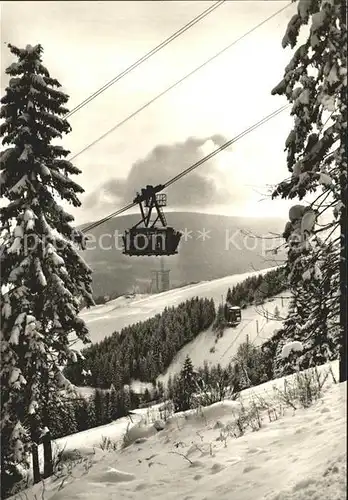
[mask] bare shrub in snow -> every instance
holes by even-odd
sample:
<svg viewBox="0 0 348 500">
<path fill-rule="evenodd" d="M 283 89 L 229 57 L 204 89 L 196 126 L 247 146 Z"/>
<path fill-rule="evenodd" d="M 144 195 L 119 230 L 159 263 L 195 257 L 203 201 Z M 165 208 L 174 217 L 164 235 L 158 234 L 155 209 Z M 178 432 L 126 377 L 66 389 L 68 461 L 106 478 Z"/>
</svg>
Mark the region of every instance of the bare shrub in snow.
<svg viewBox="0 0 348 500">
<path fill-rule="evenodd" d="M 317 367 L 302 372 L 299 372 L 294 375 L 292 379 L 288 380 L 284 379 L 284 386 L 283 390 L 277 388 L 275 389 L 278 395 L 278 399 L 283 403 L 295 410 L 299 407 L 307 408 L 310 406 L 322 396 L 323 389 L 328 380 L 329 375 L 333 373 L 329 369 L 324 372 L 319 371 Z"/>
<path fill-rule="evenodd" d="M 172 401 L 170 400 L 168 401 L 167 401 L 158 409 L 159 413 L 160 419 L 164 421 L 165 422 L 173 415 L 174 411 L 174 406 Z"/>
<path fill-rule="evenodd" d="M 187 455 L 188 454 L 184 454 L 176 451 L 173 451 L 169 452 L 169 453 L 181 456 L 182 457 L 187 461 L 188 461 L 191 466 L 195 465 L 194 464 L 194 462 L 189 459 Z"/>
<path fill-rule="evenodd" d="M 129 431 L 131 422 L 128 422 L 126 431 L 123 437 L 123 441 L 122 446 L 124 448 L 128 446 L 131 442 L 130 436 L 129 435 Z"/>
<path fill-rule="evenodd" d="M 65 445 L 62 449 L 58 444 L 53 454 L 53 467 L 54 473 L 55 475 L 59 474 L 62 469 L 63 469 L 63 465 L 64 461 L 63 456 L 65 448 Z"/>
<path fill-rule="evenodd" d="M 100 448 L 104 451 L 117 451 L 119 447 L 117 442 L 113 441 L 108 437 L 104 436 L 102 436 L 102 440 L 100 444 Z"/>
<path fill-rule="evenodd" d="M 261 411 L 256 401 L 253 399 L 248 405 L 244 405 L 241 401 L 241 410 L 239 416 L 235 419 L 234 423 L 227 428 L 228 431 L 229 429 L 234 437 L 240 437 L 244 435 L 248 428 L 254 431 L 259 430 L 262 426 L 262 418 Z"/>
<path fill-rule="evenodd" d="M 197 408 L 200 406 L 208 406 L 217 402 L 222 401 L 226 399 L 230 400 L 234 400 L 238 397 L 238 393 L 234 392 L 234 388 L 217 381 L 216 383 L 202 385 L 199 391 L 192 396 L 192 406 Z"/>
<path fill-rule="evenodd" d="M 256 431 L 262 428 L 262 417 L 261 412 L 257 404 L 256 403 L 254 399 L 248 410 L 247 417 L 249 426 L 251 427 L 253 431 Z"/>
</svg>

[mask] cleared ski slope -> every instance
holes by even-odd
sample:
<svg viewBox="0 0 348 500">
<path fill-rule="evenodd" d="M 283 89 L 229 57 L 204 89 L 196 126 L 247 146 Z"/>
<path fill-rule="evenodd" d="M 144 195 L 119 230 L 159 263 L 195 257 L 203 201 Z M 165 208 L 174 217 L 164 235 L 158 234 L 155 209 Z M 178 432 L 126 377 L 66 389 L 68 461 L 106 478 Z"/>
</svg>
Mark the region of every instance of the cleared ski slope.
<svg viewBox="0 0 348 500">
<path fill-rule="evenodd" d="M 219 363 L 222 367 L 226 366 L 231 362 L 233 362 L 239 346 L 248 336 L 251 343 L 256 346 L 260 346 L 265 340 L 270 338 L 274 334 L 275 330 L 280 328 L 282 323 L 281 319 L 286 317 L 288 308 L 289 300 L 279 298 L 275 298 L 258 307 L 253 306 L 242 310 L 242 320 L 240 324 L 233 328 L 226 328 L 222 337 L 217 339 L 216 334 L 211 328 L 201 333 L 192 341 L 184 346 L 176 355 L 165 373 L 159 376 L 157 380 L 163 382 L 166 386 L 169 376 L 180 372 L 186 357 L 188 354 L 196 368 L 202 366 L 206 360 L 209 365 L 215 365 Z M 131 386 L 135 392 L 142 393 L 146 388 L 151 389 L 153 384 L 137 381 L 132 381 Z M 89 387 L 79 387 L 78 389 L 81 394 L 85 396 L 90 396 L 94 390 Z M 279 319 L 274 319 L 274 311 L 277 306 L 279 313 Z M 283 292 L 281 296 L 290 296 L 290 292 Z M 270 317 L 267 320 L 267 311 Z"/>
<path fill-rule="evenodd" d="M 185 345 L 174 358 L 166 373 L 157 378 L 166 384 L 169 376 L 179 372 L 183 365 L 186 356 L 189 355 L 195 367 L 203 366 L 204 361 L 207 361 L 209 365 L 215 365 L 220 363 L 222 367 L 226 366 L 233 361 L 240 344 L 245 341 L 248 336 L 250 342 L 257 346 L 261 345 L 264 341 L 272 336 L 275 330 L 280 328 L 282 324 L 281 320 L 271 319 L 267 319 L 266 314 L 267 310 L 270 318 L 274 318 L 274 311 L 277 306 L 280 314 L 280 318 L 285 318 L 287 311 L 289 301 L 277 298 L 265 303 L 262 307 L 250 307 L 242 310 L 242 320 L 240 324 L 233 328 L 228 328 L 225 330 L 222 338 L 217 339 L 215 333 L 210 329 L 200 334 L 191 342 Z M 289 292 L 283 292 L 282 296 L 289 296 Z M 132 385 L 136 388 L 136 382 Z"/>
<path fill-rule="evenodd" d="M 148 319 L 161 312 L 167 307 L 176 306 L 183 302 L 196 296 L 209 298 L 213 298 L 216 304 L 220 303 L 225 299 L 228 288 L 233 286 L 251 276 L 265 273 L 273 268 L 236 275 L 228 276 L 223 278 L 191 285 L 153 295 L 145 296 L 138 296 L 133 299 L 128 299 L 121 297 L 105 304 L 82 310 L 80 315 L 86 323 L 90 331 L 91 339 L 93 343 L 100 341 L 114 332 L 132 324 Z"/>
<path fill-rule="evenodd" d="M 266 272 L 273 268 L 260 271 L 230 276 L 219 279 L 188 286 L 154 295 L 140 296 L 129 299 L 121 297 L 102 305 L 82 311 L 81 315 L 86 322 L 90 330 L 92 341 L 96 342 L 101 340 L 115 331 L 119 331 L 124 327 L 147 319 L 163 311 L 165 307 L 177 306 L 182 302 L 196 296 L 209 298 L 213 298 L 217 306 L 225 299 L 228 288 L 233 286 L 251 276 Z M 211 328 L 201 333 L 191 342 L 183 347 L 175 357 L 165 374 L 159 376 L 157 380 L 167 383 L 169 376 L 178 373 L 181 369 L 186 356 L 189 355 L 195 367 L 203 366 L 206 360 L 210 366 L 219 363 L 224 367 L 233 361 L 240 344 L 245 341 L 247 336 L 254 345 L 258 346 L 273 335 L 275 330 L 281 327 L 281 321 L 274 318 L 274 311 L 277 306 L 281 319 L 286 317 L 289 301 L 288 299 L 274 298 L 259 307 L 252 306 L 242 310 L 242 322 L 234 328 L 227 328 L 222 338 L 217 339 L 216 334 Z M 139 381 L 133 381 L 131 385 L 136 392 L 144 392 L 146 387 L 151 388 L 151 384 L 147 384 Z M 87 387 L 80 388 L 81 394 L 90 395 L 93 390 Z M 289 292 L 282 292 L 281 296 L 290 297 Z"/>
</svg>

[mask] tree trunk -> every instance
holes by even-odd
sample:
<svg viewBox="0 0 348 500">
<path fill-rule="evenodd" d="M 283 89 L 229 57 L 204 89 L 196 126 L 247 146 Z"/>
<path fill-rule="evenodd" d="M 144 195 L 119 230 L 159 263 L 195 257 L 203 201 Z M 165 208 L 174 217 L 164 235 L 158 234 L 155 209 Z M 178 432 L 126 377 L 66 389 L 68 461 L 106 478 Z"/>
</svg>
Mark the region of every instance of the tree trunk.
<svg viewBox="0 0 348 500">
<path fill-rule="evenodd" d="M 32 453 L 33 473 L 33 478 L 34 484 L 36 484 L 41 481 L 39 464 L 38 450 L 38 446 L 35 442 L 32 445 Z"/>
<path fill-rule="evenodd" d="M 342 210 L 340 227 L 341 231 L 341 240 L 340 263 L 340 314 L 341 336 L 339 372 L 339 381 L 343 382 L 347 380 L 347 311 L 348 304 L 347 287 L 347 245 L 348 241 L 347 230 L 348 207 L 347 186 L 344 186 L 342 190 L 342 201 L 346 207 Z"/>
<path fill-rule="evenodd" d="M 47 371 L 43 376 L 44 388 L 45 393 L 43 400 L 44 400 L 43 413 L 43 424 L 45 428 L 45 433 L 42 439 L 44 452 L 44 478 L 50 477 L 53 473 L 53 460 L 51 438 L 49 413 L 48 409 L 49 399 L 49 387 L 48 389 L 49 379 Z"/>
<path fill-rule="evenodd" d="M 46 478 L 52 476 L 53 472 L 53 464 L 52 451 L 51 436 L 49 431 L 48 430 L 43 437 L 44 460 L 44 478 Z"/>
<path fill-rule="evenodd" d="M 343 382 L 347 380 L 347 311 L 348 304 L 347 285 L 347 250 L 348 238 L 347 229 L 348 207 L 347 174 L 347 138 L 344 132 L 341 133 L 341 147 L 343 151 L 341 167 L 341 177 L 340 181 L 341 187 L 341 199 L 343 206 L 341 213 L 340 222 L 341 249 L 340 254 L 340 314 L 341 336 L 339 371 L 339 381 Z M 343 24 L 342 22 L 341 31 L 346 33 L 347 25 L 347 2 L 343 1 L 341 7 Z M 341 96 L 341 106 L 345 106 L 344 121 L 347 122 L 347 85 L 342 87 Z M 345 50 L 342 46 L 343 52 Z M 347 59 L 345 63 L 347 66 Z"/>
<path fill-rule="evenodd" d="M 31 450 L 32 456 L 33 476 L 34 484 L 38 483 L 41 479 L 40 472 L 38 452 L 38 445 L 40 433 L 38 420 L 36 415 L 31 415 L 30 420 Z"/>
</svg>

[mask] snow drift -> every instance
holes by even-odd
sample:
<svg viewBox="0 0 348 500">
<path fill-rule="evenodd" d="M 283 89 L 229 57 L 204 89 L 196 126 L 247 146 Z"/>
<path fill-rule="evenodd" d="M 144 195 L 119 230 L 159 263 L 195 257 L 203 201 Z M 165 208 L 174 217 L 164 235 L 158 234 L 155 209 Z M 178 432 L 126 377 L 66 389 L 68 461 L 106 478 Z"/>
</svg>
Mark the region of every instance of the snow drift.
<svg viewBox="0 0 348 500">
<path fill-rule="evenodd" d="M 87 471 L 79 464 L 65 480 L 52 478 L 45 481 L 44 500 L 101 500 L 128 499 L 141 500 L 145 498 L 160 500 L 230 500 L 234 498 L 240 500 L 341 500 L 346 497 L 346 443 L 344 437 L 346 430 L 346 383 L 336 384 L 333 379 L 338 373 L 338 362 L 319 367 L 319 373 L 325 374 L 331 365 L 333 377 L 328 380 L 321 397 L 308 408 L 288 408 L 275 420 L 267 418 L 267 412 L 263 412 L 261 427 L 257 432 L 247 431 L 237 439 L 229 434 L 231 424 L 239 414 L 240 406 L 236 401 L 224 401 L 199 410 L 193 410 L 176 415 L 168 420 L 164 429 L 137 441 L 117 452 L 112 451 L 100 453 Z M 253 397 L 259 395 L 263 397 L 274 392 L 273 386 L 281 387 L 295 377 L 290 376 L 241 392 L 241 401 L 244 406 Z M 91 443 L 84 432 L 67 438 L 83 449 Z M 121 442 L 127 430 L 123 423 L 117 422 L 92 431 L 106 436 L 106 427 L 120 427 L 119 435 Z M 29 500 L 42 497 L 42 485 L 38 484 L 26 491 L 24 497 Z M 138 410 L 139 415 L 144 411 Z"/>
</svg>

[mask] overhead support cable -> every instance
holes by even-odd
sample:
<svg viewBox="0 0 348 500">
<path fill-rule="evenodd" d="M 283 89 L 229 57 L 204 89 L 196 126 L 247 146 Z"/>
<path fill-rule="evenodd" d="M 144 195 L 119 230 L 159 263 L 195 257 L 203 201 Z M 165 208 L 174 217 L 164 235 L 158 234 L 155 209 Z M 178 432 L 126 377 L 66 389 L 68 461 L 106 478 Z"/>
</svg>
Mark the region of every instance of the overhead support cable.
<svg viewBox="0 0 348 500">
<path fill-rule="evenodd" d="M 72 161 L 98 143 L 137 115 L 170 91 L 182 83 L 188 78 L 217 58 L 235 45 L 240 41 L 279 14 L 293 4 L 290 3 L 259 23 L 220 51 L 190 72 L 149 101 L 115 125 L 81 150 L 70 158 L 69 161 Z"/>
<path fill-rule="evenodd" d="M 206 156 L 167 181 L 163 186 L 163 190 L 176 182 L 218 154 L 245 136 L 270 120 L 291 106 L 290 103 L 276 110 L 246 129 L 242 132 L 216 149 Z M 124 207 L 93 223 L 84 228 L 83 231 L 85 233 L 106 222 L 114 217 L 118 216 L 134 207 L 138 204 L 133 202 Z"/>
<path fill-rule="evenodd" d="M 148 59 L 192 27 L 207 16 L 212 12 L 223 4 L 227 0 L 221 0 L 216 2 L 181 28 L 142 57 L 96 91 L 66 114 L 64 118 L 66 119 L 70 117 L 102 93 L 124 77 Z"/>
</svg>

